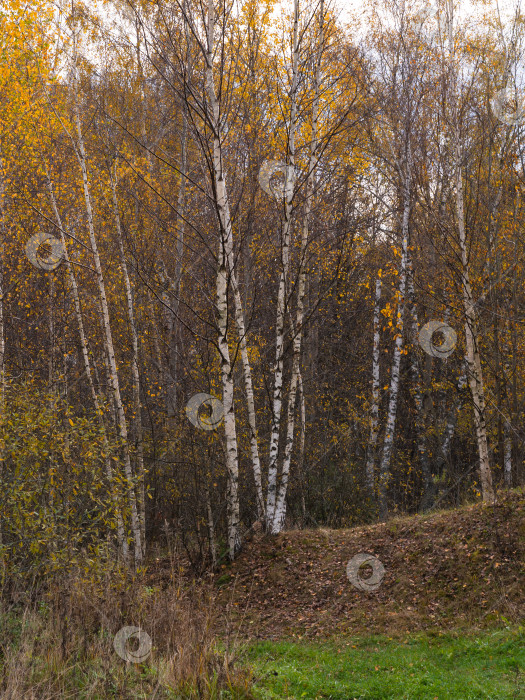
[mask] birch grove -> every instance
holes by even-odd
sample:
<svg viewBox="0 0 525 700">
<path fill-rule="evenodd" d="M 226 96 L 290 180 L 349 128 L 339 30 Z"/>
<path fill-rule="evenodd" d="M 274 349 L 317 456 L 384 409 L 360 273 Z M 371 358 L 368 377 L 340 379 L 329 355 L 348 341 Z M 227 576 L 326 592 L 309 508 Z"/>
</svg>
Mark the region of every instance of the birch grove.
<svg viewBox="0 0 525 700">
<path fill-rule="evenodd" d="M 359 40 L 328 0 L 296 0 L 288 6 L 194 0 L 111 3 L 108 14 L 76 2 L 20 17 L 9 1 L 0 20 L 13 48 L 0 59 L 0 457 L 2 564 L 36 576 L 85 557 L 137 571 L 168 544 L 195 571 L 218 570 L 242 554 L 243 543 L 255 533 L 270 538 L 290 528 L 351 526 L 408 513 L 497 499 L 499 490 L 521 487 L 525 457 L 523 356 L 525 256 L 521 103 L 508 105 L 506 85 L 519 90 L 523 22 L 516 16 L 506 25 L 490 7 L 481 22 L 472 25 L 447 2 L 429 16 L 422 3 L 373 2 L 355 19 Z"/>
</svg>

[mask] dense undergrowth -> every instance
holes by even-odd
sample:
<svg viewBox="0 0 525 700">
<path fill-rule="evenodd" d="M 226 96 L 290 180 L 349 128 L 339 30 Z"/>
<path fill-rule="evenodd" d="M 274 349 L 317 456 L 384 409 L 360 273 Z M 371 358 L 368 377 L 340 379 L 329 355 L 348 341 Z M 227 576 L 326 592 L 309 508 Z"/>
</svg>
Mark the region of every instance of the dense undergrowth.
<svg viewBox="0 0 525 700">
<path fill-rule="evenodd" d="M 67 596 L 61 591 L 55 600 L 42 601 L 34 606 L 5 606 L 0 615 L 0 697 L 5 699 L 32 698 L 43 700 L 54 698 L 213 698 L 218 697 L 249 698 L 250 672 L 239 665 L 233 645 L 229 639 L 218 639 L 213 631 L 212 618 L 216 612 L 207 593 L 195 587 L 184 591 L 176 586 L 160 595 L 136 581 L 124 591 L 106 591 L 109 595 L 103 598 L 96 591 L 87 589 L 83 581 L 83 592 L 73 584 Z M 152 643 L 151 652 L 142 663 L 125 662 L 115 651 L 113 641 L 118 630 L 131 624 L 147 631 Z M 129 640 L 127 649 L 134 651 L 133 640 Z"/>
<path fill-rule="evenodd" d="M 498 506 L 472 505 L 459 510 L 392 520 L 384 524 L 341 531 L 294 531 L 275 538 L 258 537 L 248 542 L 236 565 L 223 567 L 212 577 L 193 579 L 180 551 L 152 552 L 146 567 L 132 575 L 112 559 L 89 560 L 27 588 L 27 581 L 4 581 L 0 614 L 0 697 L 11 700 L 66 698 L 279 698 L 440 699 L 523 698 L 523 552 L 525 536 L 523 490 L 500 494 Z M 386 562 L 384 583 L 373 594 L 355 590 L 337 571 L 351 553 L 358 549 L 375 552 Z M 151 638 L 151 652 L 140 664 L 121 660 L 113 645 L 115 634 L 126 625 L 140 627 Z"/>
</svg>

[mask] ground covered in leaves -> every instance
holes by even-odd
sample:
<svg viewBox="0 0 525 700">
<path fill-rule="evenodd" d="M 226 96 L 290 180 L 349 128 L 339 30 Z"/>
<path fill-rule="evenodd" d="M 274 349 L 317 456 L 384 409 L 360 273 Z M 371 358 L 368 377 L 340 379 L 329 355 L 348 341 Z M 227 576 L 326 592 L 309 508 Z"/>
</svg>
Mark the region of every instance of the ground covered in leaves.
<svg viewBox="0 0 525 700">
<path fill-rule="evenodd" d="M 494 506 L 479 504 L 433 514 L 394 519 L 385 523 L 345 530 L 306 530 L 285 532 L 276 537 L 255 537 L 247 543 L 234 565 L 223 566 L 214 579 L 218 592 L 216 603 L 225 612 L 218 617 L 224 626 L 239 628 L 242 637 L 253 639 L 311 639 L 347 635 L 387 634 L 402 635 L 410 632 L 440 629 L 477 629 L 505 623 L 520 624 L 525 606 L 525 492 L 521 489 L 499 495 L 499 503 Z M 364 592 L 353 587 L 346 575 L 346 563 L 358 552 L 367 552 L 379 558 L 386 570 L 381 586 L 375 592 Z"/>
</svg>

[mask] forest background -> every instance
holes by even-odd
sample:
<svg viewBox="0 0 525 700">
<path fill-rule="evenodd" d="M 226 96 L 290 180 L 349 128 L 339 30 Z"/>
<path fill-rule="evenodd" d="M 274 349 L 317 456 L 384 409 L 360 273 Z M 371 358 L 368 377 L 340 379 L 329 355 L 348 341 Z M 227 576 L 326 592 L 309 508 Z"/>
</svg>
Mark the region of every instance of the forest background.
<svg viewBox="0 0 525 700">
<path fill-rule="evenodd" d="M 481 499 L 492 503 L 497 489 L 524 483 L 524 375 L 523 98 L 523 18 L 517 9 L 510 22 L 502 22 L 497 6 L 478 4 L 477 21 L 461 16 L 452 3 L 372 2 L 363 8 L 358 40 L 329 2 L 309 0 L 277 11 L 274 0 L 235 2 L 24 3 L 2 2 L 0 70 L 0 548 L 5 591 L 107 561 L 140 568 L 152 543 L 176 538 L 196 572 L 237 556 L 249 531 L 325 525 L 339 527 Z"/>
</svg>

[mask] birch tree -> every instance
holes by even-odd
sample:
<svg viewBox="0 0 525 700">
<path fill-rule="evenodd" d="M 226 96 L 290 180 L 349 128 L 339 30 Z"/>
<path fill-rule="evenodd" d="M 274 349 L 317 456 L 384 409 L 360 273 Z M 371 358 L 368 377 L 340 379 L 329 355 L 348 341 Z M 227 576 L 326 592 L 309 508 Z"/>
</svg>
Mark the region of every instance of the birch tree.
<svg viewBox="0 0 525 700">
<path fill-rule="evenodd" d="M 316 171 L 319 158 L 318 148 L 319 144 L 318 131 L 321 73 L 321 63 L 325 45 L 325 19 L 324 0 L 320 0 L 319 9 L 319 26 L 317 36 L 316 56 L 312 88 L 313 92 L 310 151 L 302 227 L 299 266 L 300 266 L 297 285 L 296 312 L 295 323 L 292 324 L 293 341 L 292 370 L 288 399 L 286 437 L 281 475 L 274 517 L 271 529 L 272 534 L 280 532 L 284 524 L 286 509 L 286 497 L 294 439 L 296 397 L 301 375 L 301 353 L 304 323 L 304 316 L 306 281 L 306 263 L 309 240 L 309 229 Z M 294 47 L 296 41 L 298 5 L 294 15 Z"/>
<path fill-rule="evenodd" d="M 378 497 L 379 505 L 379 514 L 382 519 L 386 518 L 388 512 L 387 495 L 391 459 L 395 434 L 400 383 L 400 371 L 404 339 L 404 320 L 406 303 L 407 267 L 409 225 L 411 206 L 411 168 L 410 145 L 408 141 L 408 135 L 405 131 L 404 143 L 405 155 L 403 166 L 400 168 L 403 179 L 402 189 L 401 256 L 399 271 L 399 285 L 397 293 L 397 314 L 395 320 L 395 335 L 393 356 L 391 368 L 388 405 L 382 454 L 379 469 Z"/>
<path fill-rule="evenodd" d="M 299 31 L 299 0 L 294 0 L 293 19 L 292 54 L 290 99 L 290 115 L 287 138 L 287 156 L 283 190 L 283 204 L 284 208 L 280 239 L 281 247 L 280 253 L 281 263 L 277 300 L 275 331 L 275 361 L 273 370 L 274 380 L 269 451 L 266 515 L 267 530 L 273 531 L 276 508 L 279 447 L 283 390 L 284 366 L 284 351 L 286 307 L 290 260 L 290 241 L 292 221 L 292 205 L 294 193 L 294 181 L 291 175 L 295 168 L 295 141 L 297 125 L 297 103 L 298 97 L 300 40 Z"/>
<path fill-rule="evenodd" d="M 83 319 L 81 302 L 75 272 L 71 262 L 67 243 L 66 234 L 58 207 L 52 183 L 47 166 L 44 164 L 49 195 L 56 222 L 60 235 L 64 259 L 66 266 L 70 290 L 73 300 L 78 329 L 85 376 L 86 376 L 93 403 L 102 433 L 106 456 L 104 460 L 108 482 L 116 518 L 118 543 L 124 562 L 128 561 L 128 546 L 120 504 L 115 489 L 114 471 L 111 462 L 109 443 L 103 409 L 93 379 L 88 340 Z"/>
<path fill-rule="evenodd" d="M 100 305 L 100 319 L 103 330 L 104 341 L 113 401 L 117 417 L 117 425 L 123 456 L 125 474 L 127 482 L 127 492 L 131 515 L 131 525 L 134 542 L 134 556 L 136 565 L 140 565 L 143 555 L 139 516 L 134 488 L 134 479 L 130 456 L 127 424 L 121 392 L 110 321 L 109 307 L 107 299 L 103 270 L 96 237 L 93 210 L 90 189 L 86 154 L 79 111 L 76 35 L 74 41 L 74 51 L 72 65 L 72 79 L 73 119 L 76 135 L 71 135 L 72 145 L 80 167 L 88 233 L 94 265 Z"/>
<path fill-rule="evenodd" d="M 433 497 L 433 485 L 431 468 L 427 451 L 425 427 L 426 412 L 423 399 L 421 374 L 416 353 L 412 350 L 410 366 L 417 420 L 416 425 L 416 437 L 419 462 L 423 484 L 423 493 L 421 503 L 421 510 L 426 510 L 431 506 Z M 419 336 L 419 324 L 414 285 L 414 271 L 410 252 L 408 258 L 408 276 L 407 280 L 408 296 L 412 326 L 412 333 L 413 343 L 416 343 Z"/>
<path fill-rule="evenodd" d="M 221 145 L 221 130 L 219 104 L 216 94 L 214 80 L 215 22 L 215 11 L 213 0 L 209 0 L 207 22 L 206 81 L 209 108 L 208 119 L 212 130 L 213 148 L 212 156 L 214 185 L 220 226 L 216 292 L 217 296 L 217 313 L 218 347 L 220 356 L 226 451 L 226 463 L 228 475 L 227 509 L 228 513 L 228 544 L 230 559 L 234 559 L 240 547 L 238 482 L 239 474 L 237 437 L 235 420 L 233 371 L 228 342 L 228 264 L 233 252 L 233 233 L 225 180 L 225 176 Z"/>
<path fill-rule="evenodd" d="M 128 315 L 132 346 L 132 375 L 133 397 L 134 417 L 137 446 L 137 470 L 136 474 L 138 483 L 138 502 L 140 529 L 143 554 L 145 554 L 146 540 L 145 489 L 144 450 L 143 438 L 140 373 L 139 366 L 139 337 L 135 317 L 133 294 L 126 259 L 116 188 L 116 163 L 113 174 L 109 169 L 109 176 L 114 217 L 119 247 L 121 272 L 124 280 Z"/>
<path fill-rule="evenodd" d="M 370 495 L 374 497 L 375 487 L 375 470 L 377 446 L 379 427 L 380 374 L 380 321 L 382 281 L 381 276 L 381 270 L 378 270 L 375 286 L 374 299 L 373 324 L 372 374 L 372 394 L 370 412 L 370 435 L 367 446 L 366 481 Z"/>
<path fill-rule="evenodd" d="M 392 3 L 394 30 L 384 31 L 388 38 L 379 37 L 381 71 L 381 81 L 378 88 L 378 108 L 384 133 L 383 139 L 377 139 L 381 151 L 377 153 L 379 166 L 383 169 L 390 186 L 391 198 L 396 210 L 397 248 L 400 259 L 397 275 L 398 283 L 393 306 L 395 310 L 391 320 L 394 336 L 394 344 L 390 372 L 388 403 L 384 436 L 378 471 L 378 501 L 380 518 L 385 519 L 388 513 L 388 486 L 390 479 L 390 468 L 395 438 L 400 390 L 400 376 L 402 360 L 405 353 L 404 343 L 406 312 L 415 309 L 406 308 L 409 304 L 409 254 L 410 232 L 416 189 L 416 158 L 420 155 L 417 142 L 419 113 L 426 90 L 425 75 L 428 61 L 420 32 L 414 33 L 412 23 L 404 3 Z"/>
<path fill-rule="evenodd" d="M 480 475 L 483 500 L 487 502 L 493 502 L 495 497 L 492 481 L 486 422 L 486 409 L 485 392 L 479 345 L 477 313 L 470 280 L 464 198 L 463 174 L 464 154 L 462 150 L 462 138 L 461 119 L 463 115 L 458 108 L 458 80 L 456 63 L 457 59 L 453 23 L 453 0 L 448 1 L 448 35 L 450 58 L 449 66 L 450 76 L 450 100 L 452 120 L 452 140 L 453 168 L 455 187 L 455 203 L 460 263 L 460 276 L 461 292 L 464 310 L 464 326 L 466 342 L 466 356 L 469 383 L 473 402 L 474 418 L 479 458 Z"/>
</svg>

